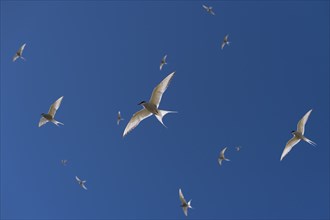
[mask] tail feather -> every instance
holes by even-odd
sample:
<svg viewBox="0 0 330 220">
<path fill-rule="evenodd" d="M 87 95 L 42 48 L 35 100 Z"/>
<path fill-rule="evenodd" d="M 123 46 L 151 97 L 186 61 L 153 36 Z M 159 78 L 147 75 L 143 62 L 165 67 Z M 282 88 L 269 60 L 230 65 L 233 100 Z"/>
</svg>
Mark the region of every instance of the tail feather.
<svg viewBox="0 0 330 220">
<path fill-rule="evenodd" d="M 57 126 L 60 126 L 57 124 L 63 125 L 64 125 L 64 124 L 58 121 L 54 120 L 51 121 Z"/>
<path fill-rule="evenodd" d="M 312 146 L 316 146 L 318 145 L 314 142 L 305 137 L 304 136 L 303 140 L 308 143 L 312 145 Z"/>
<path fill-rule="evenodd" d="M 163 123 L 162 119 L 166 114 L 171 113 L 177 113 L 177 111 L 170 111 L 162 110 L 158 110 L 159 114 L 155 114 L 155 115 L 158 120 L 163 126 L 167 128 L 165 124 Z"/>
</svg>

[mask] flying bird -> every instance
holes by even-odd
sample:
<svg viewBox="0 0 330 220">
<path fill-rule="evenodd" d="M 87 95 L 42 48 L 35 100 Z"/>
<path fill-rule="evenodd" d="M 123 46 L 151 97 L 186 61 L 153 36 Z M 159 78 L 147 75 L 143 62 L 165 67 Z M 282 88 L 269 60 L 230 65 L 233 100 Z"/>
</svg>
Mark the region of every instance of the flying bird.
<svg viewBox="0 0 330 220">
<path fill-rule="evenodd" d="M 240 146 L 236 146 L 238 147 L 235 147 L 237 152 L 241 150 L 242 147 Z"/>
<path fill-rule="evenodd" d="M 193 200 L 191 200 L 187 203 L 185 199 L 181 190 L 180 188 L 179 190 L 179 197 L 181 202 L 181 206 L 183 209 L 183 213 L 184 211 L 185 216 L 188 216 L 188 208 L 191 208 L 192 209 L 191 205 L 191 201 Z"/>
<path fill-rule="evenodd" d="M 87 190 L 86 186 L 84 185 L 86 182 L 86 180 L 82 180 L 84 181 L 80 180 L 77 176 L 75 177 L 78 182 L 79 185 L 86 190 Z"/>
<path fill-rule="evenodd" d="M 215 13 L 213 11 L 213 7 L 209 6 L 211 7 L 205 6 L 207 5 L 202 5 L 203 8 L 210 14 L 215 15 Z"/>
<path fill-rule="evenodd" d="M 227 161 L 231 161 L 229 159 L 225 158 L 225 155 L 224 154 L 227 148 L 226 146 L 220 153 L 218 160 L 219 165 L 221 166 L 223 160 Z"/>
<path fill-rule="evenodd" d="M 166 61 L 167 55 L 165 55 L 162 59 L 160 65 L 160 70 L 162 70 L 163 66 L 168 63 Z"/>
<path fill-rule="evenodd" d="M 119 125 L 120 121 L 123 120 L 124 120 L 121 116 L 120 110 L 119 112 L 118 110 L 117 121 L 117 125 Z"/>
<path fill-rule="evenodd" d="M 69 160 L 61 160 L 61 164 L 64 166 L 66 166 L 68 161 Z"/>
<path fill-rule="evenodd" d="M 54 119 L 56 112 L 60 106 L 63 98 L 65 96 L 63 96 L 61 97 L 51 105 L 49 110 L 48 113 L 43 113 L 41 114 L 42 116 L 39 122 L 39 127 L 43 126 L 45 124 L 50 121 L 51 122 L 58 126 L 59 126 L 58 124 L 64 125 L 63 123 L 59 122 Z"/>
<path fill-rule="evenodd" d="M 290 152 L 292 148 L 302 140 L 314 146 L 316 146 L 316 143 L 308 139 L 304 136 L 305 126 L 310 115 L 312 111 L 312 109 L 308 111 L 298 123 L 297 126 L 297 131 L 292 131 L 291 133 L 293 136 L 287 143 L 285 147 L 281 156 L 280 161 Z"/>
<path fill-rule="evenodd" d="M 160 84 L 155 87 L 153 91 L 150 99 L 149 102 L 143 101 L 138 104 L 138 105 L 142 105 L 143 109 L 135 113 L 130 120 L 125 129 L 123 134 L 123 138 L 126 135 L 136 127 L 137 127 L 140 122 L 145 119 L 151 116 L 152 115 L 154 115 L 163 126 L 166 127 L 163 122 L 162 119 L 166 114 L 171 113 L 178 113 L 175 111 L 167 111 L 158 109 L 163 94 L 166 90 L 175 73 L 176 72 L 173 72 L 167 76 Z"/>
<path fill-rule="evenodd" d="M 229 45 L 230 43 L 228 40 L 229 35 L 228 34 L 224 37 L 223 41 L 221 45 L 221 49 L 223 49 L 225 45 Z"/>
<path fill-rule="evenodd" d="M 16 53 L 13 58 L 13 62 L 14 62 L 19 58 L 23 59 L 25 62 L 26 59 L 22 56 L 24 48 L 25 48 L 26 44 L 25 42 L 19 49 Z"/>
</svg>

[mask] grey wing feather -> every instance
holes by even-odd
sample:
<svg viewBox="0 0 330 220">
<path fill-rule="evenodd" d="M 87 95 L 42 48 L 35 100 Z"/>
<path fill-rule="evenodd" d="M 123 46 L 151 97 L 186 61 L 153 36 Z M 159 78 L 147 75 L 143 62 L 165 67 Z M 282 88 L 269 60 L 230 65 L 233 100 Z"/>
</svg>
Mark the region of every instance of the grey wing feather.
<svg viewBox="0 0 330 220">
<path fill-rule="evenodd" d="M 169 85 L 175 73 L 176 72 L 173 72 L 167 76 L 160 84 L 155 87 L 152 93 L 151 97 L 149 101 L 149 103 L 151 103 L 157 106 L 157 109 L 159 105 L 163 94 L 165 92 Z"/>
<path fill-rule="evenodd" d="M 306 123 L 312 111 L 312 109 L 308 111 L 298 123 L 297 127 L 297 131 L 302 132 L 300 133 L 304 134 L 305 126 Z"/>
<path fill-rule="evenodd" d="M 300 143 L 300 139 L 299 139 L 294 136 L 294 137 L 289 140 L 286 145 L 282 153 L 280 161 L 281 160 L 291 151 L 291 150 L 299 141 Z"/>
<path fill-rule="evenodd" d="M 61 97 L 52 104 L 49 110 L 48 114 L 52 116 L 53 117 L 55 116 L 56 112 L 60 106 L 63 98 L 65 96 L 63 96 Z"/>
<path fill-rule="evenodd" d="M 46 118 L 42 117 L 41 118 L 38 125 L 40 127 L 47 123 L 48 121 Z"/>
<path fill-rule="evenodd" d="M 185 199 L 181 190 L 180 188 L 179 190 L 179 197 L 182 204 L 187 204 L 186 200 Z"/>
<path fill-rule="evenodd" d="M 149 110 L 143 109 L 134 114 L 127 125 L 124 131 L 123 136 L 124 137 L 126 135 L 136 127 L 138 126 L 141 121 L 148 117 L 152 115 L 153 114 L 148 111 Z"/>
</svg>

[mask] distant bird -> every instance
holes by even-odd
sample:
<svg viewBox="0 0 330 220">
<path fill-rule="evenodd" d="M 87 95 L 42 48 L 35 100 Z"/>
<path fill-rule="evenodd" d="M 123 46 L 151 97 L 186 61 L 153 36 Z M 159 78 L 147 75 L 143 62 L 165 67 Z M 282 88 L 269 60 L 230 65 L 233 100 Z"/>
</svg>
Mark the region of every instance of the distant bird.
<svg viewBox="0 0 330 220">
<path fill-rule="evenodd" d="M 191 200 L 187 203 L 185 199 L 181 190 L 180 188 L 179 190 L 179 197 L 181 202 L 181 206 L 183 209 L 183 213 L 184 211 L 185 216 L 188 216 L 188 208 L 191 208 L 192 209 L 191 205 L 191 201 L 193 200 Z"/>
<path fill-rule="evenodd" d="M 43 126 L 45 124 L 50 121 L 51 122 L 58 126 L 58 124 L 64 125 L 63 123 L 59 122 L 54 119 L 56 112 L 60 106 L 63 98 L 65 96 L 61 96 L 57 101 L 52 104 L 47 114 L 45 113 L 40 114 L 42 115 L 42 116 L 39 122 L 39 127 Z"/>
<path fill-rule="evenodd" d="M 78 182 L 79 185 L 86 190 L 87 190 L 86 186 L 84 185 L 86 182 L 86 180 L 82 180 L 84 181 L 80 180 L 77 176 L 75 177 Z"/>
<path fill-rule="evenodd" d="M 237 152 L 241 150 L 242 147 L 240 146 L 236 146 L 238 147 L 235 147 Z"/>
<path fill-rule="evenodd" d="M 291 133 L 293 136 L 287 143 L 281 156 L 280 161 L 289 153 L 294 146 L 302 140 L 314 146 L 316 146 L 316 143 L 308 139 L 304 136 L 305 126 L 310 115 L 312 111 L 312 109 L 308 111 L 298 123 L 297 126 L 297 131 L 292 131 Z"/>
<path fill-rule="evenodd" d="M 25 42 L 19 49 L 16 53 L 13 58 L 13 62 L 14 62 L 19 58 L 23 59 L 25 62 L 26 59 L 22 56 L 24 48 L 25 48 L 26 44 Z"/>
<path fill-rule="evenodd" d="M 220 153 L 218 160 L 219 165 L 221 166 L 223 160 L 227 161 L 231 161 L 229 159 L 225 158 L 225 155 L 224 154 L 227 148 L 226 146 Z"/>
<path fill-rule="evenodd" d="M 66 166 L 68 161 L 69 160 L 61 160 L 61 164 L 64 166 Z"/>
<path fill-rule="evenodd" d="M 163 94 L 166 90 L 175 73 L 176 72 L 173 72 L 167 76 L 157 87 L 155 87 L 153 91 L 150 99 L 149 102 L 143 101 L 138 104 L 143 106 L 143 109 L 135 113 L 130 120 L 125 129 L 123 134 L 123 138 L 126 135 L 136 127 L 137 127 L 140 122 L 145 119 L 149 117 L 153 114 L 159 121 L 162 125 L 166 127 L 163 122 L 162 119 L 166 114 L 171 113 L 178 113 L 175 111 L 167 111 L 158 109 L 161 99 Z"/>
<path fill-rule="evenodd" d="M 230 43 L 228 40 L 229 35 L 228 34 L 224 37 L 221 47 L 221 49 L 223 49 L 225 45 L 229 45 Z"/>
<path fill-rule="evenodd" d="M 215 15 L 215 13 L 213 11 L 213 7 L 209 6 L 211 7 L 205 6 L 207 5 L 202 5 L 203 8 L 209 13 L 213 15 Z"/>
<path fill-rule="evenodd" d="M 119 112 L 118 110 L 117 121 L 117 125 L 119 125 L 120 121 L 123 120 L 124 120 L 121 116 L 120 110 Z"/>
<path fill-rule="evenodd" d="M 163 66 L 168 63 L 166 61 L 167 55 L 165 55 L 162 59 L 160 65 L 160 70 L 162 70 Z"/>
</svg>

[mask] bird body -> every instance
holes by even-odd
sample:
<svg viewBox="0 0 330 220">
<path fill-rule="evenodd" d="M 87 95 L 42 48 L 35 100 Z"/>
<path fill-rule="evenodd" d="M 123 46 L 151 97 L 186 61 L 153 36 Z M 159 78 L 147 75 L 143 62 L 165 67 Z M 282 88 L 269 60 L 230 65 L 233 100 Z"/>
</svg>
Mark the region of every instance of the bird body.
<svg viewBox="0 0 330 220">
<path fill-rule="evenodd" d="M 218 160 L 219 165 L 221 166 L 223 160 L 227 161 L 231 161 L 230 160 L 226 158 L 224 154 L 227 148 L 226 146 L 220 153 Z"/>
<path fill-rule="evenodd" d="M 84 184 L 86 183 L 86 180 L 80 180 L 77 176 L 75 177 L 78 183 L 83 189 L 87 190 L 87 188 Z"/>
<path fill-rule="evenodd" d="M 14 62 L 19 58 L 23 59 L 25 62 L 26 59 L 22 56 L 24 49 L 26 45 L 26 43 L 24 43 L 15 54 L 13 58 L 13 62 Z"/>
<path fill-rule="evenodd" d="M 124 120 L 121 116 L 120 110 L 119 112 L 118 110 L 117 121 L 117 125 L 119 125 L 120 121 L 123 120 Z"/>
<path fill-rule="evenodd" d="M 127 125 L 124 131 L 123 136 L 123 137 L 126 135 L 136 127 L 143 120 L 151 116 L 151 115 L 155 115 L 155 116 L 162 125 L 166 127 L 162 120 L 165 115 L 169 113 L 177 113 L 176 111 L 172 111 L 160 110 L 158 107 L 160 103 L 163 94 L 166 90 L 175 73 L 176 72 L 173 72 L 167 76 L 159 85 L 155 87 L 153 91 L 150 99 L 149 102 L 143 101 L 138 104 L 139 105 L 143 106 L 143 109 L 135 113 L 130 120 Z"/>
<path fill-rule="evenodd" d="M 168 63 L 166 61 L 167 55 L 165 55 L 162 59 L 160 65 L 160 70 L 162 70 L 163 66 Z"/>
<path fill-rule="evenodd" d="M 213 12 L 213 7 L 204 5 L 201 6 L 210 14 L 215 15 L 214 10 Z"/>
<path fill-rule="evenodd" d="M 185 215 L 186 216 L 188 216 L 188 209 L 190 208 L 192 209 L 191 205 L 191 201 L 193 200 L 191 200 L 188 202 L 187 203 L 184 197 L 181 189 L 179 189 L 179 196 L 181 203 L 181 205 L 180 205 L 182 208 Z"/>
<path fill-rule="evenodd" d="M 281 156 L 280 161 L 292 150 L 292 148 L 302 140 L 314 146 L 316 146 L 316 143 L 310 140 L 304 136 L 305 129 L 305 125 L 312 111 L 312 109 L 308 111 L 298 123 L 297 127 L 297 131 L 292 131 L 291 133 L 293 136 L 287 143 L 283 151 Z"/>
<path fill-rule="evenodd" d="M 223 49 L 225 45 L 229 45 L 230 43 L 228 39 L 229 37 L 228 33 L 224 38 L 222 44 L 221 45 L 221 49 Z"/>
<path fill-rule="evenodd" d="M 40 127 L 47 123 L 47 122 L 51 122 L 58 126 L 58 124 L 64 125 L 63 123 L 59 122 L 54 119 L 56 112 L 60 106 L 63 98 L 65 96 L 62 96 L 56 101 L 52 104 L 48 112 L 49 113 L 43 113 L 41 114 L 42 116 L 39 122 L 39 127 Z"/>
</svg>

